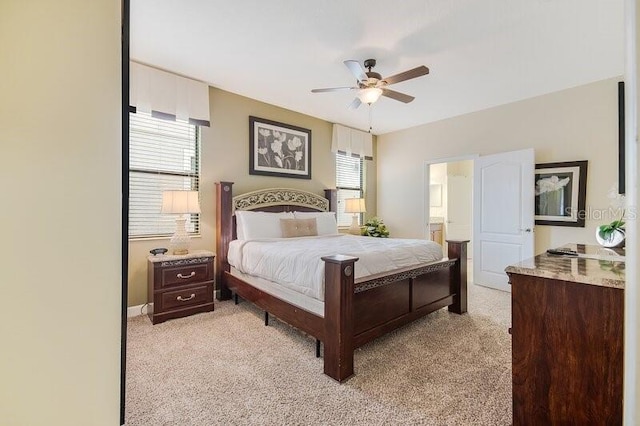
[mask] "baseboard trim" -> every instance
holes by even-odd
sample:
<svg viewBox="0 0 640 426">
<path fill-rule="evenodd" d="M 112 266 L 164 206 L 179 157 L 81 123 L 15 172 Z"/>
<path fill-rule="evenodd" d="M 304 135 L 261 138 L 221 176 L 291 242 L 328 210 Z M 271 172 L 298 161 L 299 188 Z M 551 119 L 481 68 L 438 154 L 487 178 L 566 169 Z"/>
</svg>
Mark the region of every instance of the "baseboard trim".
<svg viewBox="0 0 640 426">
<path fill-rule="evenodd" d="M 491 288 L 492 289 L 509 293 L 511 293 L 511 285 L 509 284 L 488 284 L 478 283 L 474 282 L 473 284 L 487 288 Z"/>
<path fill-rule="evenodd" d="M 127 309 L 127 317 L 129 318 L 148 314 L 149 312 L 149 304 L 142 304 L 144 305 L 130 306 Z"/>
</svg>

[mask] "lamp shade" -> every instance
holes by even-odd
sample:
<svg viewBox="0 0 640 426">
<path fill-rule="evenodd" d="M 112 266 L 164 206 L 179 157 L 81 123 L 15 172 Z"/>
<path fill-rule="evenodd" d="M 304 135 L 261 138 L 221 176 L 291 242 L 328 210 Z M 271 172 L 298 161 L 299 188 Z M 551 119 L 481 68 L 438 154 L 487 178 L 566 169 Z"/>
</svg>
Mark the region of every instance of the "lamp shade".
<svg viewBox="0 0 640 426">
<path fill-rule="evenodd" d="M 365 198 L 352 198 L 350 199 L 345 199 L 345 213 L 361 213 L 366 212 L 365 203 Z"/>
<path fill-rule="evenodd" d="M 379 99 L 383 92 L 380 88 L 371 87 L 369 88 L 362 89 L 358 92 L 357 96 L 362 103 L 370 104 L 374 103 Z"/>
<path fill-rule="evenodd" d="M 171 191 L 163 191 L 162 206 L 161 213 L 185 214 L 194 213 L 201 213 L 198 197 L 198 191 L 176 190 Z"/>
</svg>

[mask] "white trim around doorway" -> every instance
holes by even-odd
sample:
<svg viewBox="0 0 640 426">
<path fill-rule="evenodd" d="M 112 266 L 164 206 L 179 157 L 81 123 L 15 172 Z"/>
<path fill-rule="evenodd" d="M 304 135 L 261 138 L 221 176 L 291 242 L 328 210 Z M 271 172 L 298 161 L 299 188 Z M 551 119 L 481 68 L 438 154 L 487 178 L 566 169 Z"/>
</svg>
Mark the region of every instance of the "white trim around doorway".
<svg viewBox="0 0 640 426">
<path fill-rule="evenodd" d="M 430 207 L 430 190 L 428 182 L 430 182 L 430 175 L 429 166 L 433 164 L 448 163 L 471 160 L 473 161 L 479 157 L 479 154 L 468 154 L 468 155 L 440 158 L 425 160 L 423 163 L 423 178 L 422 182 L 423 186 L 423 199 L 422 220 L 423 234 L 425 239 L 429 239 L 428 218 Z"/>
</svg>

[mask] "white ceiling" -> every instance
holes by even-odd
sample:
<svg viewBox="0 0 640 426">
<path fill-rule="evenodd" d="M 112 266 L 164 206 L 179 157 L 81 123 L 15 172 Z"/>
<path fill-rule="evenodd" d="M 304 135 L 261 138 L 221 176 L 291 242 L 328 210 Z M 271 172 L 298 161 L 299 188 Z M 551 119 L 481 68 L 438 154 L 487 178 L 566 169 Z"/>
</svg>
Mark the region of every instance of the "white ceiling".
<svg viewBox="0 0 640 426">
<path fill-rule="evenodd" d="M 415 96 L 416 100 L 407 105 L 383 96 L 372 108 L 373 133 L 380 134 L 495 106 L 623 74 L 624 60 L 623 0 L 403 0 L 396 2 L 373 0 L 173 0 L 133 0 L 131 4 L 131 55 L 133 59 L 206 82 L 215 87 L 330 121 L 366 130 L 369 126 L 369 108 L 365 105 L 354 111 L 346 109 L 354 96 L 351 92 L 312 94 L 310 89 L 353 85 L 355 80 L 342 62 L 347 59 L 377 58 L 376 71 L 387 76 L 424 64 L 431 69 L 429 75 L 393 85 L 392 89 Z"/>
</svg>

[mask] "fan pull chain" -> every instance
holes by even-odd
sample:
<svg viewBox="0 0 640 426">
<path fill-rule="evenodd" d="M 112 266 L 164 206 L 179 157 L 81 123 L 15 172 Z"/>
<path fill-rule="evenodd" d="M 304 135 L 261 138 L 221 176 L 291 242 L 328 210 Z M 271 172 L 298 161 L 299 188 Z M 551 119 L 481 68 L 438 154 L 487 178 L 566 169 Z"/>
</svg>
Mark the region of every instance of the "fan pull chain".
<svg viewBox="0 0 640 426">
<path fill-rule="evenodd" d="M 368 104 L 369 106 L 369 133 L 372 133 L 372 104 Z"/>
</svg>

